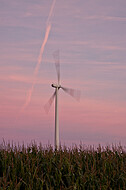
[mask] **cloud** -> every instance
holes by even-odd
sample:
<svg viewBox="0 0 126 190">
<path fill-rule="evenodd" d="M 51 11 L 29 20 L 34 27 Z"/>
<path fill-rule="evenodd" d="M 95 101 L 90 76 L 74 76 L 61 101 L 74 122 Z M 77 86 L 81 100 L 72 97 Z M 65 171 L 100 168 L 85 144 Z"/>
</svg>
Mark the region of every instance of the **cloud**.
<svg viewBox="0 0 126 190">
<path fill-rule="evenodd" d="M 114 16 L 116 17 L 112 16 L 106 16 L 96 15 L 92 15 L 90 16 L 85 16 L 84 19 L 87 20 L 98 20 L 111 21 L 118 21 L 116 22 L 120 21 L 118 22 L 125 21 L 126 21 L 126 17 L 122 17 Z"/>
<path fill-rule="evenodd" d="M 16 82 L 20 82 L 28 84 L 32 84 L 33 80 L 33 76 L 29 76 L 17 75 L 1 75 L 0 78 L 1 81 L 6 81 L 10 82 L 8 81 Z M 36 80 L 36 84 L 49 84 L 50 82 L 50 80 L 48 79 L 41 78 L 43 79 L 37 78 Z"/>
<path fill-rule="evenodd" d="M 101 17 L 101 19 L 109 21 L 118 21 L 116 22 L 121 21 L 119 22 L 124 21 L 126 22 L 126 17 L 121 17 L 115 16 L 117 17 L 109 16 L 105 16 Z"/>
<path fill-rule="evenodd" d="M 125 45 L 123 48 L 122 44 L 118 45 L 113 43 L 107 43 L 103 41 L 102 42 L 97 39 L 97 41 L 90 40 L 84 41 L 83 40 L 81 41 L 78 40 L 77 42 L 77 40 L 65 42 L 61 42 L 64 43 L 68 43 L 70 45 L 85 46 L 85 48 L 92 48 L 96 49 L 97 47 L 97 49 L 110 50 L 116 50 L 125 51 L 126 49 Z"/>
<path fill-rule="evenodd" d="M 30 12 L 26 12 L 24 15 L 25 19 L 26 18 L 33 16 L 34 15 Z"/>
</svg>

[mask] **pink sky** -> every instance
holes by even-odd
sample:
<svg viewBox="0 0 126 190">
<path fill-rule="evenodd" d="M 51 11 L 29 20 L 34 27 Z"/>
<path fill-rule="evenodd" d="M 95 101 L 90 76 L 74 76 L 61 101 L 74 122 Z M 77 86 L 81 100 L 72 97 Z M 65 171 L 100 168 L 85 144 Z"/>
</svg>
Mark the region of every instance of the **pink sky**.
<svg viewBox="0 0 126 190">
<path fill-rule="evenodd" d="M 81 97 L 80 102 L 76 102 L 72 97 L 60 90 L 59 105 L 60 129 L 60 140 L 62 144 L 70 145 L 81 141 L 85 144 L 97 145 L 99 143 L 104 145 L 121 142 L 124 146 L 126 142 L 126 52 L 126 1 L 112 0 L 90 0 L 88 1 L 84 0 L 54 1 L 50 0 L 46 1 L 36 0 L 27 1 L 7 0 L 1 0 L 0 5 L 0 85 L 1 89 L 0 96 L 0 143 L 3 138 L 7 141 L 21 142 L 30 143 L 32 139 L 45 144 L 49 142 L 53 145 L 54 137 L 54 103 L 52 106 L 48 115 L 44 112 L 44 106 L 54 91 L 50 84 L 57 80 L 53 55 L 54 51 L 60 49 L 61 77 L 61 81 L 64 86 L 81 90 Z M 26 103 L 29 91 L 33 85 L 35 69 L 38 63 L 39 65 L 29 103 L 22 112 L 22 108 Z M 43 46 L 42 55 L 40 56 L 41 48 Z M 49 26 L 51 30 L 47 30 Z"/>
</svg>

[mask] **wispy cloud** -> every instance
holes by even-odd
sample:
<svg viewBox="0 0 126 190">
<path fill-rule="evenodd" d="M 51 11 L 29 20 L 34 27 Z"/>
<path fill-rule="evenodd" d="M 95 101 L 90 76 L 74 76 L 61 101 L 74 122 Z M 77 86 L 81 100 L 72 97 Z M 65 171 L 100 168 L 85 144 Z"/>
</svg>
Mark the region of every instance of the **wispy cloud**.
<svg viewBox="0 0 126 190">
<path fill-rule="evenodd" d="M 114 16 L 116 17 L 112 16 L 108 16 L 96 15 L 92 15 L 90 16 L 85 16 L 84 19 L 89 20 L 98 20 L 111 21 L 121 21 L 119 22 L 123 21 L 126 21 L 126 17 L 122 17 Z"/>
<path fill-rule="evenodd" d="M 0 75 L 0 81 L 12 82 L 14 85 L 16 81 L 17 82 L 31 85 L 33 82 L 34 77 L 32 76 L 28 76 L 16 74 L 10 74 L 12 75 L 6 74 L 2 74 L 4 75 Z M 50 79 L 48 78 L 49 79 L 42 77 L 44 78 L 37 78 L 36 80 L 36 84 L 43 85 L 48 84 L 49 86 L 50 82 Z M 6 86 L 5 87 L 6 89 Z"/>
<path fill-rule="evenodd" d="M 0 26 L 3 27 L 13 27 L 17 28 L 19 27 L 32 28 L 36 27 L 36 29 L 41 29 L 40 22 L 43 23 L 42 20 L 42 16 L 45 17 L 45 15 L 48 10 L 48 3 L 44 3 L 46 4 L 44 5 L 35 1 L 35 3 L 32 3 L 32 1 L 28 2 L 23 0 L 21 1 L 16 1 L 12 0 L 11 2 L 7 0 L 6 1 L 5 0 L 0 8 Z"/>
<path fill-rule="evenodd" d="M 17 82 L 21 82 L 25 83 L 32 84 L 34 77 L 32 76 L 33 77 L 24 76 L 16 75 L 12 75 L 8 77 L 10 80 Z M 36 84 L 49 84 L 50 80 L 46 79 L 41 79 L 37 78 L 36 80 Z"/>
<path fill-rule="evenodd" d="M 96 49 L 97 47 L 97 49 L 110 50 L 120 50 L 125 51 L 126 49 L 126 47 L 121 44 L 118 45 L 110 42 L 110 44 L 108 41 L 108 43 L 104 41 L 102 41 L 102 42 L 97 39 L 97 41 L 90 40 L 86 41 L 80 41 L 78 40 L 77 42 L 77 40 L 65 42 L 61 42 L 64 43 L 68 43 L 69 45 L 73 45 L 82 46 L 86 48 L 92 48 Z"/>
</svg>

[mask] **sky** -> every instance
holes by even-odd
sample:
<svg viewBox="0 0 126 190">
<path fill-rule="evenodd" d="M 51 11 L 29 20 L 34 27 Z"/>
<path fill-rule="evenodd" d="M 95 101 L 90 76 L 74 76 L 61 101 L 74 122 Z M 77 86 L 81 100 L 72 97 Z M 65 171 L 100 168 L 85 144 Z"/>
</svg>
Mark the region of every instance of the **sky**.
<svg viewBox="0 0 126 190">
<path fill-rule="evenodd" d="M 79 102 L 73 99 L 72 97 L 60 90 L 59 95 L 59 113 L 60 135 L 60 144 L 70 146 L 74 144 L 96 145 L 101 144 L 101 145 L 118 144 L 126 145 L 126 0 L 69 0 L 21 0 L 0 0 L 0 142 L 3 142 L 3 138 L 7 142 L 24 143 L 26 144 L 35 141 L 44 145 L 49 144 L 54 145 L 54 109 L 55 107 L 53 103 L 48 114 L 44 111 L 44 106 L 55 91 L 51 86 L 52 82 L 56 83 L 57 79 L 54 59 L 52 54 L 58 49 L 60 53 L 61 84 L 66 87 L 81 90 L 81 97 Z"/>
</svg>

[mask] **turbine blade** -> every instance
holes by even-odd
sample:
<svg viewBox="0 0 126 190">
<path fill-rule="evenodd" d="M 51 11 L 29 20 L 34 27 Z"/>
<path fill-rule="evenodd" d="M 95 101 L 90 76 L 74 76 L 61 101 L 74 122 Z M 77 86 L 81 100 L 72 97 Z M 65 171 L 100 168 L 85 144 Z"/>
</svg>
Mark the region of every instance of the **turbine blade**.
<svg viewBox="0 0 126 190">
<path fill-rule="evenodd" d="M 51 106 L 54 100 L 56 94 L 56 90 L 45 105 L 44 108 L 46 113 L 48 113 Z"/>
<path fill-rule="evenodd" d="M 78 101 L 80 100 L 80 96 L 81 92 L 78 90 L 68 88 L 62 87 L 61 87 L 64 91 L 70 95 Z"/>
<path fill-rule="evenodd" d="M 57 71 L 58 84 L 60 83 L 60 63 L 59 54 L 59 50 L 58 50 L 54 52 L 53 55 L 55 61 L 56 73 Z"/>
</svg>

